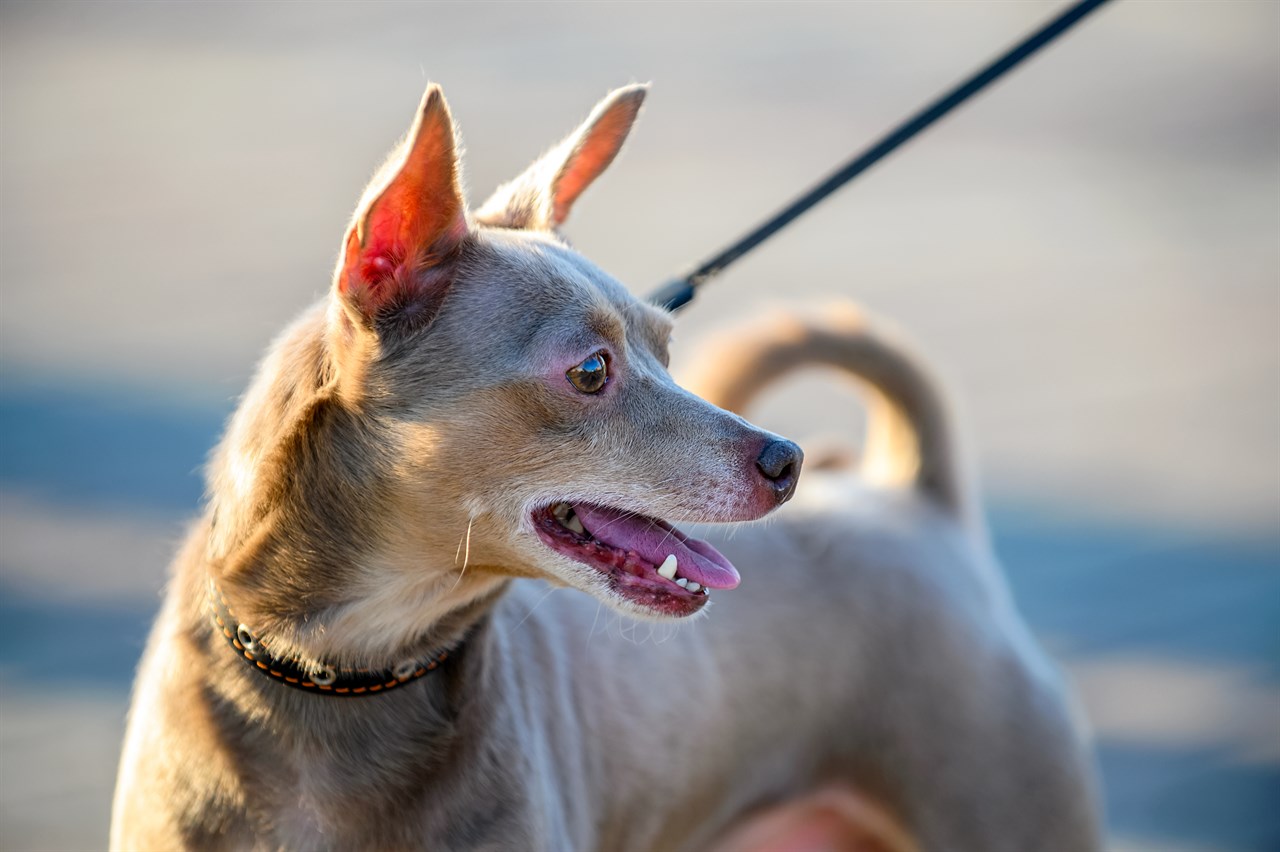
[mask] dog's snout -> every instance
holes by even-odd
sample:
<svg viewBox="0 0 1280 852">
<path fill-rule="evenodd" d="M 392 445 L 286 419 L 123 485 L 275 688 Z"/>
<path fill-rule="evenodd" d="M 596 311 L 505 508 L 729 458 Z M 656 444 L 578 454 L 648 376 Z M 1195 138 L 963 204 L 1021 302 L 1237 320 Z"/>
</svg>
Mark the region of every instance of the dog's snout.
<svg viewBox="0 0 1280 852">
<path fill-rule="evenodd" d="M 757 467 L 775 493 L 778 504 L 784 502 L 792 496 L 796 486 L 803 459 L 803 453 L 799 446 L 792 442 L 784 439 L 777 439 L 767 442 L 756 461 Z"/>
</svg>

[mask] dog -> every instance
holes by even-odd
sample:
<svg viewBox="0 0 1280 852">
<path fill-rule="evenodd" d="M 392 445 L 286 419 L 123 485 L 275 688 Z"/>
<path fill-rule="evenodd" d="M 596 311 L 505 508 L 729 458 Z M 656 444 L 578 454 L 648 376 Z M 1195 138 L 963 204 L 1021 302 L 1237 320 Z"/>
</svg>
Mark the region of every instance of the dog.
<svg viewBox="0 0 1280 852">
<path fill-rule="evenodd" d="M 667 373 L 671 315 L 638 299 L 557 236 L 576 200 L 617 155 L 646 97 L 642 85 L 613 91 L 572 134 L 472 212 L 461 192 L 458 139 L 441 89 L 429 86 L 409 132 L 368 187 L 344 236 L 331 291 L 283 332 L 267 354 L 208 465 L 208 500 L 176 558 L 169 587 L 138 670 L 113 807 L 112 849 L 732 850 L 1091 850 L 1099 844 L 1090 764 L 1059 678 L 1027 637 L 991 556 L 941 397 L 914 357 L 866 319 L 842 310 L 820 320 L 783 316 L 720 340 L 695 360 L 694 395 Z M 803 456 L 797 444 L 753 426 L 739 415 L 762 385 L 811 362 L 833 364 L 868 383 L 876 403 L 861 464 L 827 460 L 797 488 Z M 602 611 L 682 626 L 666 641 L 638 641 L 624 629 L 597 630 Z M 725 529 L 725 524 L 761 519 L 796 497 L 771 523 Z"/>
</svg>

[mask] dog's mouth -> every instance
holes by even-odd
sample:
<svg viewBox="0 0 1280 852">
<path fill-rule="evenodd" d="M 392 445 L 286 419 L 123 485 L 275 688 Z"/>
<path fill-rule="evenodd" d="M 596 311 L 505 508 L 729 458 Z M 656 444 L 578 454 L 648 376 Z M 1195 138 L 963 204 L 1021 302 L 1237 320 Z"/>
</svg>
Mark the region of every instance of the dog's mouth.
<svg viewBox="0 0 1280 852">
<path fill-rule="evenodd" d="M 583 503 L 573 504 L 561 502 L 534 510 L 531 517 L 539 537 L 554 550 L 600 571 L 619 595 L 645 609 L 676 617 L 688 616 L 704 607 L 711 589 L 732 589 L 740 583 L 740 576 L 732 564 L 710 544 L 686 535 L 663 520 L 628 511 Z"/>
</svg>

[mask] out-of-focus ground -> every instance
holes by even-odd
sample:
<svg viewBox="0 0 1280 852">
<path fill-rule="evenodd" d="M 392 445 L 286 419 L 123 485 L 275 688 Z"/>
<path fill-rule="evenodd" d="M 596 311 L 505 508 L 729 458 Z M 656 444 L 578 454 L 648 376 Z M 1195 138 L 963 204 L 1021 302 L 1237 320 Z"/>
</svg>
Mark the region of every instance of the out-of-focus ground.
<svg viewBox="0 0 1280 852">
<path fill-rule="evenodd" d="M 443 83 L 467 141 L 473 202 L 569 129 L 611 85 L 652 79 L 651 101 L 625 154 L 578 206 L 568 231 L 577 246 L 640 292 L 730 240 L 916 106 L 1053 12 L 1058 3 L 922 3 L 542 5 L 5 3 L 0 8 L 0 848 L 17 850 L 102 848 L 129 680 L 174 545 L 200 497 L 197 469 L 271 334 L 327 286 L 341 231 L 364 179 L 406 125 L 427 78 Z M 769 306 L 846 296 L 893 320 L 922 345 L 959 400 L 986 487 L 998 546 L 1030 624 L 1072 673 L 1096 732 L 1114 846 L 1129 850 L 1280 849 L 1280 5 L 1268 2 L 1128 2 L 1106 7 L 1074 33 L 743 261 L 681 318 L 676 366 L 691 357 L 704 330 Z M 856 405 L 818 375 L 771 394 L 756 419 L 789 435 L 857 429 Z"/>
</svg>

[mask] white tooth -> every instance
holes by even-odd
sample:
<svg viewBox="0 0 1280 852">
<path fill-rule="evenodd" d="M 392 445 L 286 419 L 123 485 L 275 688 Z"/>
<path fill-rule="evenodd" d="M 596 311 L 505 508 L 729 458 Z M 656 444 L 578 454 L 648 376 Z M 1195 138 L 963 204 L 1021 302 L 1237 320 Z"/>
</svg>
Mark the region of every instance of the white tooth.
<svg viewBox="0 0 1280 852">
<path fill-rule="evenodd" d="M 677 557 L 673 554 L 669 554 L 656 572 L 661 576 L 669 580 L 674 580 L 678 566 Z"/>
<path fill-rule="evenodd" d="M 694 582 L 689 582 L 687 586 L 687 590 L 691 592 L 697 592 L 701 587 L 700 583 Z"/>
<path fill-rule="evenodd" d="M 675 580 L 676 584 L 683 588 L 688 586 L 689 582 L 686 578 L 681 577 Z"/>
<path fill-rule="evenodd" d="M 585 533 L 585 529 L 576 514 L 571 514 L 563 524 L 570 530 L 580 535 Z"/>
<path fill-rule="evenodd" d="M 570 510 L 570 506 L 566 503 L 558 503 L 553 508 L 553 513 L 556 518 L 563 521 L 567 516 Z"/>
</svg>

